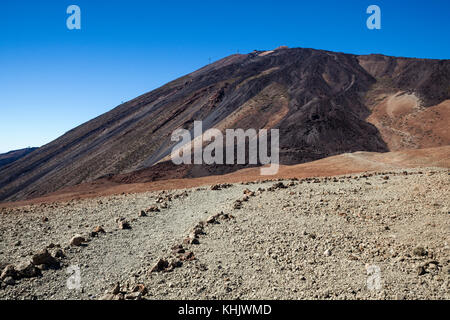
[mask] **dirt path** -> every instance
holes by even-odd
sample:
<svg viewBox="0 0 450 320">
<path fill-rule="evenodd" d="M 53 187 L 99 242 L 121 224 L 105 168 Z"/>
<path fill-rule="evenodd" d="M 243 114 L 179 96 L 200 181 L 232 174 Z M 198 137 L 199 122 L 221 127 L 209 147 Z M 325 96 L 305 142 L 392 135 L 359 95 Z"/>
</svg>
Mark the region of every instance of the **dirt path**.
<svg viewBox="0 0 450 320">
<path fill-rule="evenodd" d="M 74 202 L 52 205 L 48 207 L 34 207 L 16 210 L 1 216 L 0 239 L 1 265 L 29 260 L 32 253 L 36 253 L 51 244 L 61 244 L 67 257 L 63 260 L 64 266 L 61 270 L 43 272 L 43 277 L 18 281 L 16 285 L 0 291 L 0 298 L 20 298 L 57 299 L 68 298 L 79 299 L 96 298 L 111 284 L 117 281 L 123 281 L 141 269 L 147 269 L 172 246 L 184 238 L 195 224 L 217 210 L 224 209 L 227 203 L 242 192 L 243 186 L 232 187 L 228 192 L 215 192 L 208 189 L 196 191 L 191 189 L 185 193 L 178 191 L 171 195 L 183 195 L 178 198 L 166 201 L 168 208 L 155 213 L 149 212 L 147 217 L 138 217 L 139 212 L 154 205 L 161 207 L 157 202 L 158 195 L 149 193 L 84 200 Z M 69 289 L 65 285 L 69 275 L 66 273 L 68 266 L 80 266 L 83 292 Z M 72 247 L 68 245 L 71 238 L 76 234 L 80 234 L 91 240 L 85 247 Z M 131 223 L 131 230 L 120 230 L 115 220 L 119 217 L 124 217 Z M 108 232 L 91 238 L 87 235 L 97 226 L 102 226 Z M 164 193 L 160 195 L 163 199 L 168 194 Z M 49 220 L 42 222 L 43 216 Z"/>
</svg>

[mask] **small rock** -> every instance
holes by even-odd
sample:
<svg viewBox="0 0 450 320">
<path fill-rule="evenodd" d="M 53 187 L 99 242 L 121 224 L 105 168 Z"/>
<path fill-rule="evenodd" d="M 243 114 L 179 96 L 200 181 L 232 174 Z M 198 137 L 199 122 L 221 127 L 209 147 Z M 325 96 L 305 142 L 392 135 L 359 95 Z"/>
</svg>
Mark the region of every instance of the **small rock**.
<svg viewBox="0 0 450 320">
<path fill-rule="evenodd" d="M 182 262 L 180 260 L 176 259 L 171 259 L 169 262 L 169 268 L 174 269 L 174 268 L 178 268 L 182 266 Z"/>
<path fill-rule="evenodd" d="M 191 235 L 194 235 L 192 236 L 197 237 L 199 235 L 203 235 L 204 233 L 203 228 L 196 227 L 192 230 Z"/>
<path fill-rule="evenodd" d="M 147 215 L 147 213 L 143 210 L 142 209 L 138 215 L 140 217 L 146 217 Z"/>
<path fill-rule="evenodd" d="M 48 266 L 44 265 L 46 264 L 42 264 L 40 265 L 35 266 L 39 269 L 39 270 L 44 271 L 49 269 Z"/>
<path fill-rule="evenodd" d="M 272 188 L 277 189 L 283 189 L 287 188 L 286 184 L 285 186 L 283 182 L 279 182 L 275 184 L 272 186 Z"/>
<path fill-rule="evenodd" d="M 216 223 L 216 217 L 217 216 L 213 215 L 209 217 L 208 217 L 206 221 L 206 223 L 211 224 Z"/>
<path fill-rule="evenodd" d="M 195 256 L 194 256 L 193 252 L 189 251 L 190 252 L 187 252 L 180 256 L 180 261 L 190 261 L 195 260 Z"/>
<path fill-rule="evenodd" d="M 426 256 L 428 253 L 426 249 L 422 247 L 417 247 L 413 250 L 413 254 L 417 256 Z"/>
<path fill-rule="evenodd" d="M 182 245 L 177 245 L 173 247 L 172 246 L 172 250 L 173 254 L 178 254 L 185 253 L 185 250 Z"/>
<path fill-rule="evenodd" d="M 70 245 L 75 246 L 79 246 L 81 245 L 86 241 L 85 238 L 80 235 L 75 235 L 70 241 Z"/>
<path fill-rule="evenodd" d="M 3 280 L 9 277 L 13 277 L 16 278 L 17 276 L 17 272 L 14 265 L 7 265 L 3 270 L 0 276 L 0 280 Z"/>
<path fill-rule="evenodd" d="M 131 226 L 128 221 L 124 219 L 125 220 L 119 220 L 118 224 L 119 228 L 124 230 L 127 229 L 131 229 Z"/>
<path fill-rule="evenodd" d="M 141 292 L 133 292 L 131 293 L 127 293 L 125 296 L 125 300 L 141 300 L 142 295 Z"/>
<path fill-rule="evenodd" d="M 192 244 L 197 245 L 201 243 L 199 241 L 198 238 L 194 237 L 188 237 L 183 240 L 184 245 L 185 244 Z"/>
<path fill-rule="evenodd" d="M 20 277 L 27 278 L 37 277 L 37 276 L 41 275 L 41 271 L 34 265 L 30 262 L 23 262 L 16 267 L 17 272 Z"/>
<path fill-rule="evenodd" d="M 159 260 L 156 264 L 151 270 L 150 272 L 157 272 L 164 271 L 169 266 L 169 262 L 167 260 L 163 259 L 159 259 Z"/>
<path fill-rule="evenodd" d="M 58 261 L 46 250 L 48 249 L 45 249 L 39 253 L 33 255 L 31 259 L 32 259 L 31 262 L 33 265 L 41 265 L 43 264 L 49 266 L 55 266 L 59 265 Z"/>
<path fill-rule="evenodd" d="M 417 269 L 417 274 L 420 276 L 426 274 L 425 268 L 423 266 L 419 266 Z"/>
<path fill-rule="evenodd" d="M 428 269 L 431 270 L 438 270 L 438 265 L 434 263 L 429 263 L 428 265 Z"/>
<path fill-rule="evenodd" d="M 111 292 L 114 295 L 118 295 L 116 294 L 120 293 L 120 284 L 117 282 L 112 289 Z"/>
<path fill-rule="evenodd" d="M 154 205 L 147 209 L 147 212 L 160 212 L 160 209 L 156 206 Z"/>
<path fill-rule="evenodd" d="M 98 300 L 115 300 L 115 295 L 110 293 L 108 293 L 104 295 L 99 298 Z"/>
<path fill-rule="evenodd" d="M 53 256 L 56 258 L 65 258 L 65 254 L 63 250 L 62 249 L 58 249 L 54 252 Z"/>
<path fill-rule="evenodd" d="M 6 277 L 3 281 L 4 284 L 12 286 L 15 285 L 15 280 L 11 277 Z"/>
<path fill-rule="evenodd" d="M 145 295 L 149 292 L 148 291 L 144 284 L 140 283 L 133 286 L 135 287 L 132 288 L 132 292 L 139 292 L 143 295 Z"/>
<path fill-rule="evenodd" d="M 114 300 L 124 300 L 124 295 L 122 293 L 118 293 L 120 294 L 115 295 L 113 299 Z"/>
<path fill-rule="evenodd" d="M 323 254 L 325 255 L 323 256 L 331 256 L 331 251 L 332 250 L 329 249 L 325 250 Z"/>
<path fill-rule="evenodd" d="M 240 200 L 238 200 L 234 203 L 233 208 L 234 209 L 240 209 L 242 208 L 242 204 Z"/>
<path fill-rule="evenodd" d="M 94 232 L 98 234 L 99 233 L 106 233 L 102 226 L 98 226 L 94 228 L 93 231 Z"/>
</svg>

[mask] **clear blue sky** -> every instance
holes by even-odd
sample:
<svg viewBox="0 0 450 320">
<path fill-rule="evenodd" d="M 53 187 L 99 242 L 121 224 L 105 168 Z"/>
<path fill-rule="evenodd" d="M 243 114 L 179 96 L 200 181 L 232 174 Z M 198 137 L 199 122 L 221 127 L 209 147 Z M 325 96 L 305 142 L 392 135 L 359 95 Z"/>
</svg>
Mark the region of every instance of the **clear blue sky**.
<svg viewBox="0 0 450 320">
<path fill-rule="evenodd" d="M 115 106 L 207 64 L 209 59 L 215 60 L 237 52 L 245 53 L 257 49 L 271 49 L 281 45 L 293 47 L 306 47 L 361 54 L 376 53 L 399 56 L 449 59 L 450 55 L 450 0 L 416 1 L 412 0 L 294 1 L 232 1 L 172 1 L 100 0 L 10 1 L 1 0 L 0 5 L 0 152 L 30 146 L 42 146 L 76 126 L 111 109 Z M 373 3 L 381 7 L 382 30 L 367 30 L 366 25 L 366 8 Z M 66 7 L 76 3 L 81 9 L 81 30 L 68 30 L 66 26 Z"/>
</svg>

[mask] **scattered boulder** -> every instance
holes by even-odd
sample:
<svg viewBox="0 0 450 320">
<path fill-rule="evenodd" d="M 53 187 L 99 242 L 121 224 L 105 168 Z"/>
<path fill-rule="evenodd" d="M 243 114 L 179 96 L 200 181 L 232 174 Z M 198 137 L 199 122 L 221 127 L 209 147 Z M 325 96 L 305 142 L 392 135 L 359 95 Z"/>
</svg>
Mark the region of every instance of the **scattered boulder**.
<svg viewBox="0 0 450 320">
<path fill-rule="evenodd" d="M 143 210 L 142 209 L 138 215 L 138 217 L 146 217 L 147 215 L 147 213 Z"/>
<path fill-rule="evenodd" d="M 44 250 L 32 256 L 31 263 L 36 266 L 39 265 L 45 265 L 50 267 L 54 267 L 59 266 L 59 262 L 46 250 L 48 249 L 44 249 Z"/>
<path fill-rule="evenodd" d="M 424 266 L 421 266 L 417 267 L 417 274 L 420 276 L 426 274 L 426 270 L 425 270 Z"/>
<path fill-rule="evenodd" d="M 182 266 L 182 261 L 181 261 L 177 259 L 171 259 L 169 262 L 169 269 L 173 269 L 178 268 Z"/>
<path fill-rule="evenodd" d="M 121 218 L 117 219 L 117 221 L 119 229 L 131 229 L 131 226 L 129 222 L 124 218 Z"/>
<path fill-rule="evenodd" d="M 132 292 L 138 292 L 142 294 L 140 295 L 146 295 L 148 293 L 148 289 L 146 288 L 144 284 L 140 283 L 135 285 L 134 285 L 132 289 Z"/>
<path fill-rule="evenodd" d="M 48 266 L 47 266 L 43 264 L 42 265 L 38 265 L 36 266 L 39 270 L 44 271 L 49 269 Z"/>
<path fill-rule="evenodd" d="M 213 216 L 208 217 L 206 221 L 207 224 L 212 224 L 217 223 L 216 218 L 218 217 L 215 215 L 211 215 Z"/>
<path fill-rule="evenodd" d="M 116 295 L 109 293 L 107 293 L 105 294 L 98 299 L 101 300 L 124 300 L 124 295 L 121 293 L 120 293 Z"/>
<path fill-rule="evenodd" d="M 195 260 L 195 257 L 192 251 L 188 251 L 190 252 L 185 252 L 184 254 L 179 257 L 180 261 L 190 261 Z"/>
<path fill-rule="evenodd" d="M 248 189 L 245 189 L 243 192 L 243 194 L 250 197 L 251 196 L 255 196 L 255 192 L 252 191 Z"/>
<path fill-rule="evenodd" d="M 103 227 L 102 226 L 98 226 L 94 228 L 93 231 L 94 232 L 98 234 L 99 233 L 106 233 Z"/>
<path fill-rule="evenodd" d="M 113 287 L 111 291 L 112 294 L 115 295 L 119 294 L 120 292 L 120 284 L 118 281 Z"/>
<path fill-rule="evenodd" d="M 81 246 L 85 241 L 86 243 L 86 239 L 83 236 L 79 235 L 75 235 L 70 241 L 70 245 L 75 246 Z"/>
<path fill-rule="evenodd" d="M 193 235 L 193 237 L 199 237 L 197 236 L 201 235 L 205 234 L 204 230 L 202 229 L 204 228 L 194 227 L 193 231 L 192 229 L 191 235 Z"/>
<path fill-rule="evenodd" d="M 12 286 L 15 285 L 15 281 L 13 277 L 5 277 L 7 278 L 3 279 L 3 282 L 4 284 Z"/>
<path fill-rule="evenodd" d="M 185 244 L 192 244 L 197 245 L 201 243 L 199 241 L 198 238 L 194 237 L 188 237 L 183 240 L 184 245 Z"/>
<path fill-rule="evenodd" d="M 56 258 L 61 258 L 61 259 L 66 257 L 64 252 L 63 250 L 59 248 L 60 249 L 55 250 L 54 254 L 52 255 Z"/>
<path fill-rule="evenodd" d="M 276 183 L 271 187 L 275 190 L 276 189 L 284 189 L 289 188 L 282 182 L 278 182 Z"/>
<path fill-rule="evenodd" d="M 40 275 L 41 275 L 41 270 L 34 265 L 30 262 L 24 262 L 20 264 L 15 268 L 19 277 L 24 278 L 29 278 L 36 277 Z"/>
<path fill-rule="evenodd" d="M 413 254 L 417 256 L 426 256 L 428 253 L 426 249 L 422 247 L 417 247 L 413 250 Z"/>
<path fill-rule="evenodd" d="M 174 246 L 170 249 L 172 249 L 172 253 L 174 254 L 178 254 L 185 253 L 185 250 L 182 245 L 178 245 Z"/>
<path fill-rule="evenodd" d="M 167 260 L 163 259 L 159 259 L 157 263 L 155 265 L 151 270 L 150 272 L 160 272 L 166 270 L 169 266 L 169 262 Z"/>
<path fill-rule="evenodd" d="M 3 280 L 9 277 L 16 278 L 17 278 L 17 272 L 15 268 L 15 266 L 10 264 L 11 265 L 7 265 L 3 270 L 0 276 L 0 280 Z"/>
<path fill-rule="evenodd" d="M 142 293 L 140 292 L 131 292 L 133 293 L 128 293 L 124 295 L 125 300 L 141 300 L 142 296 Z"/>
<path fill-rule="evenodd" d="M 160 212 L 160 209 L 156 206 L 155 205 L 150 207 L 147 209 L 147 212 Z"/>
<path fill-rule="evenodd" d="M 105 294 L 98 299 L 99 300 L 115 300 L 114 297 L 115 299 L 115 295 L 110 293 L 107 293 Z"/>
</svg>

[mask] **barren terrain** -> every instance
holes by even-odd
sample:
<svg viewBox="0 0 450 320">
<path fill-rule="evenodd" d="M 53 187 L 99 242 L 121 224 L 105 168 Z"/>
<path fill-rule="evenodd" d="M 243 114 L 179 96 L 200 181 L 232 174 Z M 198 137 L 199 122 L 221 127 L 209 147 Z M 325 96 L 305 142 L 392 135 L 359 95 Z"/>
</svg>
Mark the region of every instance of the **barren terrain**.
<svg viewBox="0 0 450 320">
<path fill-rule="evenodd" d="M 56 255 L 57 267 L 49 267 L 44 264 L 34 266 L 41 275 L 28 278 L 18 274 L 2 278 L 0 299 L 237 299 L 449 299 L 450 259 L 450 203 L 448 195 L 450 184 L 449 170 L 441 168 L 416 168 L 328 177 L 245 183 L 227 184 L 181 190 L 127 194 L 1 209 L 0 244 L 0 263 L 3 268 L 36 259 L 36 254 L 47 248 L 50 255 Z M 81 274 L 81 288 L 77 290 L 66 287 L 68 267 L 79 266 Z M 367 287 L 372 268 L 379 268 L 381 287 Z M 86 239 L 82 245 L 70 245 L 69 241 L 77 234 Z M 131 228 L 124 229 L 119 218 L 124 218 Z M 106 233 L 92 231 L 100 225 Z"/>
</svg>

